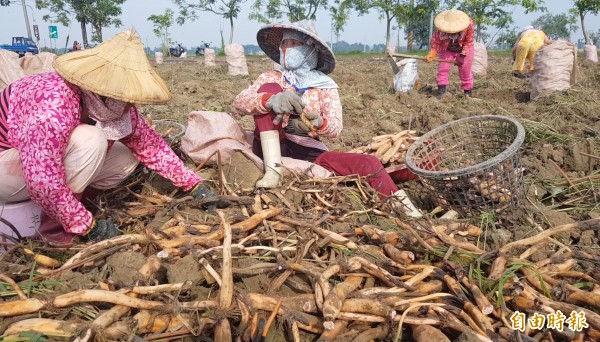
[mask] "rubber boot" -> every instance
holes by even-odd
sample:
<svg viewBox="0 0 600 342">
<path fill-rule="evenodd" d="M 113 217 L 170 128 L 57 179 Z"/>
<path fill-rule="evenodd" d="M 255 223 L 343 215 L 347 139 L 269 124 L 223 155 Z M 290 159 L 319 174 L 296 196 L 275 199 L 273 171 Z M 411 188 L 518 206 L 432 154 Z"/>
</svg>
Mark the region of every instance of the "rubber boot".
<svg viewBox="0 0 600 342">
<path fill-rule="evenodd" d="M 42 212 L 40 219 L 40 226 L 37 232 L 39 237 L 50 245 L 57 247 L 64 247 L 72 245 L 77 235 L 70 233 L 66 232 L 62 225 L 44 212 Z"/>
<path fill-rule="evenodd" d="M 436 96 L 439 99 L 441 99 L 444 95 L 446 91 L 447 87 L 448 86 L 438 86 L 438 92 Z"/>
<path fill-rule="evenodd" d="M 399 202 L 392 204 L 395 208 L 402 210 L 407 216 L 414 218 L 421 218 L 423 215 L 416 207 L 412 202 L 404 190 L 399 190 L 393 194 L 392 197 L 395 197 Z"/>
<path fill-rule="evenodd" d="M 464 90 L 464 95 L 467 97 L 472 97 L 472 90 Z"/>
<path fill-rule="evenodd" d="M 279 132 L 275 130 L 265 131 L 260 133 L 260 139 L 262 148 L 264 167 L 265 165 L 265 173 L 263 178 L 256 183 L 256 188 L 275 188 L 281 184 L 283 176 L 283 168 L 281 165 L 281 152 L 279 136 Z"/>
<path fill-rule="evenodd" d="M 76 234 L 70 233 L 66 231 L 60 223 L 48 215 L 46 213 L 42 212 L 40 220 L 40 226 L 38 229 L 38 236 L 44 241 L 50 245 L 56 247 L 67 247 L 72 245 L 79 236 Z M 79 200 L 82 201 L 83 193 L 77 193 L 73 195 Z"/>
</svg>

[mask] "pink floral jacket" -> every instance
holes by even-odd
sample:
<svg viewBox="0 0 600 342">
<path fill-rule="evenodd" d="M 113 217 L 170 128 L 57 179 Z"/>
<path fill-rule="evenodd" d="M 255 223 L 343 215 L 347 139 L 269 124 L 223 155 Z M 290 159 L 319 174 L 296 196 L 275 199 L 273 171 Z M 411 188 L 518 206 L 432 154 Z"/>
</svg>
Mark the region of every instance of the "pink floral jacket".
<svg viewBox="0 0 600 342">
<path fill-rule="evenodd" d="M 453 37 L 458 37 L 458 45 L 462 47 L 461 54 L 466 56 L 472 48 L 474 50 L 474 23 L 471 18 L 468 28 L 456 34 L 448 34 L 440 31 L 436 29 L 431 39 L 430 44 L 430 50 L 438 52 L 445 50 L 447 50 L 450 43 Z"/>
<path fill-rule="evenodd" d="M 93 219 L 92 215 L 73 194 L 71 190 L 67 187 L 63 159 L 70 135 L 81 122 L 80 91 L 78 87 L 68 83 L 56 72 L 32 75 L 19 80 L 12 84 L 7 121 L 8 125 L 8 145 L 19 150 L 23 168 L 23 172 L 30 196 L 35 201 L 42 207 L 45 213 L 58 220 L 69 233 L 84 234 L 89 228 Z M 133 133 L 120 141 L 129 148 L 137 159 L 162 176 L 172 181 L 174 185 L 189 190 L 203 179 L 184 165 L 170 147 L 144 120 L 134 106 L 131 110 Z"/>
</svg>

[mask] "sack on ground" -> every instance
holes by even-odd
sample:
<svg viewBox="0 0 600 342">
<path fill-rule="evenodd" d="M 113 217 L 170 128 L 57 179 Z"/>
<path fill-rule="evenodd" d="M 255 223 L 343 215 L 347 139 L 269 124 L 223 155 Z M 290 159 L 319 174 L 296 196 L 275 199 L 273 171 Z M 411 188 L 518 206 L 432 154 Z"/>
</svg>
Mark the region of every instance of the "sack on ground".
<svg viewBox="0 0 600 342">
<path fill-rule="evenodd" d="M 204 52 L 204 62 L 205 66 L 216 66 L 215 59 L 216 61 L 216 53 L 214 49 L 205 49 Z"/>
<path fill-rule="evenodd" d="M 226 45 L 224 50 L 228 67 L 228 75 L 248 75 L 248 70 L 243 47 L 241 44 L 230 44 Z"/>
<path fill-rule="evenodd" d="M 56 57 L 55 54 L 47 52 L 42 52 L 36 55 L 28 54 L 20 58 L 17 53 L 10 51 L 0 49 L 0 91 L 10 84 L 29 75 L 55 71 L 52 64 Z"/>
<path fill-rule="evenodd" d="M 20 67 L 19 58 L 18 54 L 14 52 L 0 49 L 0 90 L 4 89 L 10 84 L 15 81 L 26 76 L 24 70 Z"/>
<path fill-rule="evenodd" d="M 545 96 L 557 91 L 563 91 L 569 89 L 571 85 L 571 79 L 575 63 L 576 49 L 574 45 L 564 40 L 558 40 L 550 44 L 544 46 L 537 51 L 534 60 L 534 73 L 531 80 L 532 86 L 530 97 L 533 100 L 541 96 Z"/>
<path fill-rule="evenodd" d="M 229 164 L 234 154 L 238 151 L 242 153 L 263 171 L 264 165 L 261 159 L 252 152 L 252 142 L 253 136 L 252 132 L 245 131 L 233 117 L 227 113 L 207 111 L 194 111 L 189 114 L 186 131 L 181 140 L 181 150 L 197 164 L 204 163 L 210 158 L 209 162 L 217 162 L 217 156 L 215 152 L 219 151 L 222 164 Z M 282 163 L 286 171 L 290 171 L 308 175 L 312 177 L 323 178 L 331 176 L 331 172 L 320 166 L 307 161 L 283 157 Z"/>
<path fill-rule="evenodd" d="M 487 75 L 488 61 L 488 57 L 486 45 L 484 43 L 476 42 L 474 44 L 474 59 L 472 67 L 472 71 L 473 75 L 478 76 L 483 76 Z"/>
<path fill-rule="evenodd" d="M 413 90 L 418 89 L 418 83 L 419 79 L 418 72 L 418 67 L 416 59 L 411 58 L 407 58 L 400 61 L 396 63 L 401 70 L 395 75 L 394 80 L 394 88 L 395 92 L 407 92 Z"/>
<path fill-rule="evenodd" d="M 163 64 L 164 61 L 163 57 L 164 57 L 162 52 L 155 52 L 155 62 L 158 64 Z"/>
<path fill-rule="evenodd" d="M 585 45 L 584 48 L 585 60 L 588 61 L 595 63 L 598 63 L 598 50 L 596 45 Z"/>
<path fill-rule="evenodd" d="M 57 56 L 53 53 L 47 52 L 41 52 L 35 55 L 26 55 L 19 59 L 20 65 L 27 75 L 56 71 L 52 65 Z"/>
</svg>

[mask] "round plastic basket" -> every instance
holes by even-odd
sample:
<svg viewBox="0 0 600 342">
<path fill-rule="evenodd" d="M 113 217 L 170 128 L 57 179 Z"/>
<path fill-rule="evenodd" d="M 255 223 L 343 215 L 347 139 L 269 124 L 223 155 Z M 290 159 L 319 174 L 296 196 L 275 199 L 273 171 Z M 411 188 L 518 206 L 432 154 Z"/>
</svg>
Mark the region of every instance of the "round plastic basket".
<svg viewBox="0 0 600 342">
<path fill-rule="evenodd" d="M 169 120 L 157 119 L 152 121 L 152 126 L 158 134 L 162 136 L 169 144 L 173 144 L 178 142 L 185 133 L 186 127 L 182 124 L 175 121 Z"/>
<path fill-rule="evenodd" d="M 524 194 L 523 173 L 520 149 L 525 137 L 525 130 L 519 122 L 509 117 L 490 115 L 483 115 L 460 119 L 438 127 L 419 138 L 407 151 L 406 160 L 407 167 L 420 178 L 424 185 L 439 202 L 442 206 L 449 207 L 462 214 L 468 216 L 484 211 L 498 211 L 515 205 L 521 200 Z"/>
</svg>

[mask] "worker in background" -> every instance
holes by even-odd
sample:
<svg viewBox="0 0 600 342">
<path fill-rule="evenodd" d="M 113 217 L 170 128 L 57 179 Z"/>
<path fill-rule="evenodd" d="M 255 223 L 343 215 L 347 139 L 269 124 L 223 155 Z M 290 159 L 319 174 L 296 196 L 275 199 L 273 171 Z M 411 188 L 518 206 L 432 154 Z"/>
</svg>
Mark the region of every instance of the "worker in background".
<svg viewBox="0 0 600 342">
<path fill-rule="evenodd" d="M 537 51 L 544 45 L 553 43 L 542 30 L 535 29 L 533 26 L 526 26 L 522 32 L 519 35 L 513 49 L 513 76 L 520 78 L 524 78 L 529 77 L 534 70 L 534 58 Z M 529 62 L 529 73 L 524 73 L 525 63 L 526 58 Z"/>
<path fill-rule="evenodd" d="M 426 62 L 431 62 L 439 55 L 439 59 L 454 61 L 458 67 L 461 86 L 465 95 L 470 97 L 472 95 L 473 81 L 472 67 L 474 59 L 474 24 L 471 18 L 464 12 L 457 10 L 448 10 L 440 13 L 434 18 L 435 31 L 430 42 L 430 50 L 426 58 Z M 449 83 L 449 73 L 453 63 L 445 62 L 439 62 L 437 75 L 438 97 L 442 97 Z"/>
</svg>

